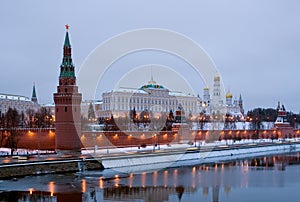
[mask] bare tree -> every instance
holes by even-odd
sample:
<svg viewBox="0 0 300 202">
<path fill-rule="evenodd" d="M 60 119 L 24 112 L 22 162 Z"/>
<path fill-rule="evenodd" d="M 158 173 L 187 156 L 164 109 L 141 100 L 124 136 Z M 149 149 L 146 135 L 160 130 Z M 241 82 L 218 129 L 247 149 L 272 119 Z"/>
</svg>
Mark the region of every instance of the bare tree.
<svg viewBox="0 0 300 202">
<path fill-rule="evenodd" d="M 9 134 L 7 142 L 7 146 L 11 149 L 11 154 L 12 156 L 14 152 L 17 148 L 18 143 L 19 139 L 17 129 L 19 125 L 20 121 L 20 116 L 17 110 L 9 108 L 5 115 L 5 128 L 6 130 Z"/>
<path fill-rule="evenodd" d="M 41 128 L 47 128 L 51 126 L 52 124 L 52 115 L 49 109 L 45 108 L 46 107 L 41 107 L 35 114 L 34 123 L 34 127 Z"/>
<path fill-rule="evenodd" d="M 30 128 L 34 128 L 35 126 L 35 111 L 32 109 L 28 109 L 26 112 L 26 127 Z"/>
<path fill-rule="evenodd" d="M 1 132 L 0 130 L 1 136 L 0 147 L 2 147 L 5 139 L 5 133 L 6 135 L 5 130 L 5 119 L 4 114 L 1 113 L 0 116 L 0 128 Z"/>
</svg>

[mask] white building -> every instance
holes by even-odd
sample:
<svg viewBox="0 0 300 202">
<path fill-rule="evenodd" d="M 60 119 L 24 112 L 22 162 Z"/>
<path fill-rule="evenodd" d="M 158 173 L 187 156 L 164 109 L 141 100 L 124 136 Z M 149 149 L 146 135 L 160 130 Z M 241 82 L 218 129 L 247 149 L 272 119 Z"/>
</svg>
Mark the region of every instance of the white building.
<svg viewBox="0 0 300 202">
<path fill-rule="evenodd" d="M 20 113 L 24 112 L 25 114 L 28 109 L 32 109 L 36 111 L 40 108 L 40 105 L 38 103 L 33 101 L 27 97 L 19 95 L 5 94 L 0 94 L 0 111 L 1 115 L 3 115 L 7 112 L 9 108 L 15 109 Z"/>
<path fill-rule="evenodd" d="M 234 101 L 232 95 L 229 90 L 224 97 L 223 93 L 222 95 L 221 86 L 221 81 L 220 76 L 216 75 L 214 78 L 213 92 L 212 90 L 213 95 L 211 99 L 210 93 L 210 89 L 206 86 L 203 90 L 203 98 L 200 102 L 200 112 L 203 112 L 207 114 L 214 114 L 212 113 L 223 115 L 227 114 L 234 117 L 242 119 L 244 115 L 243 102 L 241 95 L 240 94 L 239 100 L 235 99 Z M 225 103 L 224 101 L 225 98 Z"/>
<path fill-rule="evenodd" d="M 151 112 L 155 114 L 169 113 L 171 109 L 174 113 L 180 104 L 181 104 L 187 115 L 190 113 L 196 115 L 199 111 L 199 101 L 197 97 L 193 95 L 179 92 L 173 92 L 163 86 L 158 84 L 152 79 L 150 80 L 147 85 L 143 85 L 140 89 L 121 88 L 117 90 L 103 93 L 102 97 L 103 101 L 102 111 L 96 113 L 103 117 L 109 117 L 113 114 L 115 117 L 122 116 L 129 116 L 130 111 L 134 109 L 136 110 L 137 114 L 141 113 L 143 111 L 147 111 Z"/>
</svg>

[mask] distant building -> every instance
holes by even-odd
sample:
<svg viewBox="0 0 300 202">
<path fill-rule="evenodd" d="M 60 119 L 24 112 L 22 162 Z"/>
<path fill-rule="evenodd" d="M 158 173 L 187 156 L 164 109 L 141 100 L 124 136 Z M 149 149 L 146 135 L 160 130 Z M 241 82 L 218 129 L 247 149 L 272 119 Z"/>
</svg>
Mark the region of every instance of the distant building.
<svg viewBox="0 0 300 202">
<path fill-rule="evenodd" d="M 40 107 L 40 106 L 37 101 L 36 91 L 35 88 L 35 84 L 33 87 L 32 97 L 30 100 L 29 97 L 28 97 L 20 95 L 6 94 L 0 94 L 0 114 L 3 115 L 7 112 L 9 108 L 15 109 L 20 113 L 25 113 L 30 109 L 37 111 Z"/>
<path fill-rule="evenodd" d="M 88 114 L 90 105 L 92 104 L 93 108 L 94 108 L 95 116 L 95 117 L 99 117 L 99 114 L 96 113 L 98 113 L 103 110 L 102 109 L 103 102 L 100 100 L 84 100 L 83 102 L 82 100 L 81 107 L 81 115 L 86 118 L 88 118 Z"/>
<path fill-rule="evenodd" d="M 198 98 L 194 95 L 171 91 L 163 86 L 158 84 L 151 78 L 148 84 L 144 85 L 138 89 L 122 88 L 114 91 L 103 93 L 102 97 L 103 99 L 103 103 L 102 110 L 97 112 L 100 117 L 109 117 L 113 114 L 115 116 L 129 116 L 130 110 L 135 110 L 138 114 L 144 111 L 148 111 L 154 114 L 169 113 L 171 109 L 174 113 L 180 104 L 187 114 L 197 114 L 199 110 L 199 105 Z"/>
</svg>

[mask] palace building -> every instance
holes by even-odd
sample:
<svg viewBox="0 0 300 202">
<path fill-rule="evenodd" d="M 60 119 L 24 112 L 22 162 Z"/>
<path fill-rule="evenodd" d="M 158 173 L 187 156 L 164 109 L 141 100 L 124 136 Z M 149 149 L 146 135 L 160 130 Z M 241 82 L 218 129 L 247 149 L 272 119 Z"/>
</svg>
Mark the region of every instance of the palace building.
<svg viewBox="0 0 300 202">
<path fill-rule="evenodd" d="M 197 114 L 199 110 L 199 100 L 196 96 L 179 92 L 174 92 L 159 84 L 157 84 L 152 77 L 148 84 L 142 86 L 138 89 L 122 88 L 113 91 L 107 92 L 102 94 L 103 103 L 102 110 L 97 113 L 101 117 L 111 117 L 111 115 L 118 117 L 119 116 L 129 116 L 129 112 L 134 109 L 138 114 L 144 111 L 148 111 L 158 115 L 164 112 L 168 113 L 172 110 L 174 113 L 180 104 L 187 114 Z"/>
<path fill-rule="evenodd" d="M 16 109 L 21 115 L 21 113 L 25 113 L 30 109 L 37 111 L 40 107 L 37 100 L 35 85 L 33 85 L 32 95 L 31 99 L 28 97 L 20 95 L 6 94 L 0 94 L 0 115 L 4 115 L 7 112 L 9 108 Z"/>
</svg>

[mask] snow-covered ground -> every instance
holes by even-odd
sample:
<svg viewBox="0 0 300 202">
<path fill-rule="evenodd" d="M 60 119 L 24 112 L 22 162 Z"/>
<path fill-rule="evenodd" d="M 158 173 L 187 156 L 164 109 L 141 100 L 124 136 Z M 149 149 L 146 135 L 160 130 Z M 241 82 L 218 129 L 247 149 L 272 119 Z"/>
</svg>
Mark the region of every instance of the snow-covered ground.
<svg viewBox="0 0 300 202">
<path fill-rule="evenodd" d="M 232 129 L 241 130 L 250 130 L 254 127 L 253 126 L 251 122 L 233 122 L 235 123 L 231 125 Z M 224 129 L 224 122 L 218 122 L 214 123 L 210 122 L 207 122 L 203 124 L 203 130 L 211 130 L 215 129 L 215 130 L 219 129 L 220 130 Z M 261 122 L 260 125 L 261 129 L 267 130 L 270 129 L 274 127 L 274 122 Z M 200 125 L 197 123 L 193 123 L 191 127 L 192 127 L 192 130 L 196 130 L 200 129 Z"/>
<path fill-rule="evenodd" d="M 82 155 L 90 154 L 94 155 L 109 154 L 117 153 L 140 152 L 150 151 L 163 150 L 167 150 L 182 149 L 194 147 L 201 147 L 201 148 L 218 146 L 233 145 L 251 144 L 264 143 L 273 143 L 285 141 L 300 141 L 300 138 L 288 138 L 283 140 L 281 139 L 276 140 L 266 139 L 260 139 L 256 140 L 246 139 L 239 141 L 228 140 L 216 141 L 213 143 L 206 143 L 203 141 L 198 141 L 191 145 L 187 142 L 180 144 L 162 144 L 155 147 L 152 145 L 148 145 L 144 148 L 136 146 L 120 148 L 116 147 L 105 147 L 87 148 L 82 150 Z M 17 149 L 14 153 L 14 155 L 29 155 L 46 154 L 50 154 L 54 152 L 49 150 L 35 150 L 21 149 Z M 4 156 L 9 155 L 11 150 L 8 148 L 0 148 L 0 156 Z"/>
<path fill-rule="evenodd" d="M 46 150 L 34 150 L 22 149 L 18 149 L 14 151 L 14 155 L 30 155 L 45 154 L 49 154 L 54 153 L 54 151 Z M 7 148 L 2 148 L 4 147 L 0 148 L 0 156 L 5 156 L 10 155 L 11 149 Z"/>
<path fill-rule="evenodd" d="M 82 154 L 90 154 L 95 155 L 108 154 L 119 153 L 138 152 L 162 150 L 169 150 L 182 149 L 194 147 L 198 147 L 200 146 L 201 148 L 218 146 L 235 145 L 251 144 L 268 143 L 273 143 L 286 141 L 300 141 L 300 138 L 288 138 L 286 139 L 279 139 L 275 140 L 267 139 L 260 139 L 256 140 L 248 139 L 244 139 L 240 141 L 227 140 L 217 141 L 213 142 L 215 143 L 206 143 L 203 141 L 198 141 L 192 145 L 188 144 L 188 142 L 180 144 L 170 144 L 166 145 L 166 144 L 156 146 L 156 147 L 148 145 L 146 148 L 138 147 L 137 146 L 120 148 L 114 147 L 100 148 L 96 149 L 92 148 L 87 148 L 86 150 L 82 150 Z"/>
</svg>

